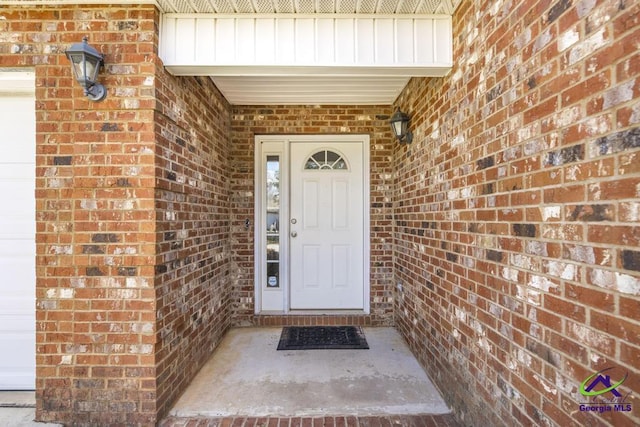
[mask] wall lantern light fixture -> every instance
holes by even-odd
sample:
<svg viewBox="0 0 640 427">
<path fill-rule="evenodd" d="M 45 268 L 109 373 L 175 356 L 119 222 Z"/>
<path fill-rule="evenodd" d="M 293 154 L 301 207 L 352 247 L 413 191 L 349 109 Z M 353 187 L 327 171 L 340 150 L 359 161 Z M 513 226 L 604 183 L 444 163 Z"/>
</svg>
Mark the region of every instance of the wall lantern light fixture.
<svg viewBox="0 0 640 427">
<path fill-rule="evenodd" d="M 410 120 L 409 116 L 401 111 L 397 106 L 396 110 L 389 120 L 391 127 L 395 137 L 399 143 L 404 144 L 408 144 L 412 142 L 413 135 L 408 129 L 408 124 Z"/>
<path fill-rule="evenodd" d="M 92 101 L 101 101 L 105 99 L 107 94 L 105 87 L 97 82 L 97 79 L 100 69 L 104 64 L 104 56 L 94 48 L 88 44 L 88 39 L 85 35 L 82 42 L 73 44 L 65 53 L 67 57 L 71 62 L 74 75 L 79 84 L 84 88 L 85 95 Z"/>
</svg>

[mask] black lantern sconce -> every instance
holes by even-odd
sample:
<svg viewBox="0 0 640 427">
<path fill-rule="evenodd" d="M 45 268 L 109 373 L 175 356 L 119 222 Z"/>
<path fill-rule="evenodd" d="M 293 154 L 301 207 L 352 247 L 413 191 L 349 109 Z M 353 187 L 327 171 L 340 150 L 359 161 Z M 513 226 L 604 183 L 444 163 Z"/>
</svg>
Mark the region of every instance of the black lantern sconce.
<svg viewBox="0 0 640 427">
<path fill-rule="evenodd" d="M 408 130 L 408 126 L 410 119 L 408 115 L 400 111 L 399 107 L 396 107 L 396 110 L 389 120 L 391 127 L 395 137 L 400 144 L 408 144 L 412 142 L 413 137 L 412 133 Z"/>
<path fill-rule="evenodd" d="M 88 44 L 88 39 L 85 35 L 82 42 L 73 44 L 65 53 L 67 57 L 71 62 L 74 75 L 79 84 L 84 88 L 85 95 L 92 101 L 101 101 L 105 99 L 107 94 L 105 87 L 97 82 L 97 78 L 101 68 L 104 64 L 104 56 L 94 48 Z"/>
</svg>

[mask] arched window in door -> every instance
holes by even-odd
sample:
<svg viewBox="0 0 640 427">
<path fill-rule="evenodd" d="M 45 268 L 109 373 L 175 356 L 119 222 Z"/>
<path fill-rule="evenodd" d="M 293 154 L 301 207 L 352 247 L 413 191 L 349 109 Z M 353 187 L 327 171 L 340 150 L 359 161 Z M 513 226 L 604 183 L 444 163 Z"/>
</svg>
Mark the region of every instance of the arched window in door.
<svg viewBox="0 0 640 427">
<path fill-rule="evenodd" d="M 304 168 L 306 170 L 349 170 L 348 165 L 345 159 L 340 154 L 330 150 L 323 149 L 316 152 L 307 159 Z"/>
</svg>

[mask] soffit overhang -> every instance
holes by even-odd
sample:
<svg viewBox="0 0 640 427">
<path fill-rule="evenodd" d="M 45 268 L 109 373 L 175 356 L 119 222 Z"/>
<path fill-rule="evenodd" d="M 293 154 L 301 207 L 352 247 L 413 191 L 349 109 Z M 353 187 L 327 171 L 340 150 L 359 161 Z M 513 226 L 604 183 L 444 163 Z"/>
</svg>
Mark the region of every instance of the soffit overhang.
<svg viewBox="0 0 640 427">
<path fill-rule="evenodd" d="M 247 14 L 295 13 L 300 14 L 443 14 L 451 15 L 462 0 L 111 0 L 107 1 L 103 0 L 0 0 L 0 5 L 55 5 L 76 4 L 80 5 L 103 4 L 115 5 L 136 4 L 155 4 L 162 13 L 209 13 L 230 14 L 234 13 Z"/>
<path fill-rule="evenodd" d="M 165 12 L 184 13 L 219 13 L 223 14 L 234 13 L 269 14 L 271 13 L 322 14 L 447 14 L 451 15 L 460 0 L 156 0 Z"/>
</svg>

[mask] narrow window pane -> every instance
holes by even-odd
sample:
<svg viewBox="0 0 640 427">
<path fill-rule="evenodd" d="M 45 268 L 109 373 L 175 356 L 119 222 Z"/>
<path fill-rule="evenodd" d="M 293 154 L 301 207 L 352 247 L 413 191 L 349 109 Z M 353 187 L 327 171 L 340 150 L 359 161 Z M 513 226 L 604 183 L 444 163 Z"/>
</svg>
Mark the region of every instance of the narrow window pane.
<svg viewBox="0 0 640 427">
<path fill-rule="evenodd" d="M 267 209 L 279 209 L 280 193 L 280 167 L 279 156 L 267 156 Z"/>
<path fill-rule="evenodd" d="M 279 236 L 273 236 L 267 235 L 267 261 L 275 261 L 279 260 L 279 254 L 280 250 L 279 241 Z"/>
<path fill-rule="evenodd" d="M 267 156 L 266 163 L 266 258 L 267 262 L 266 283 L 267 288 L 280 288 L 279 276 L 280 244 L 279 245 L 280 229 L 280 157 L 276 155 Z"/>
</svg>

